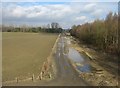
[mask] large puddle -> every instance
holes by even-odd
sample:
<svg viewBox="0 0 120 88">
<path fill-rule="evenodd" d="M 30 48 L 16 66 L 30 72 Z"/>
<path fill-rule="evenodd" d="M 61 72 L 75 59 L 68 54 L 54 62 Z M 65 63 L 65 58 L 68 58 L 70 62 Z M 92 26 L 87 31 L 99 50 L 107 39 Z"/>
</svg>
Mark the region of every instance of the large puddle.
<svg viewBox="0 0 120 88">
<path fill-rule="evenodd" d="M 91 72 L 91 66 L 89 64 L 87 59 L 83 58 L 81 54 L 76 50 L 73 48 L 69 48 L 68 56 L 75 64 L 77 69 L 81 72 Z"/>
<path fill-rule="evenodd" d="M 69 48 L 69 50 L 68 57 L 75 62 L 81 63 L 85 61 L 84 60 L 77 50 L 76 50 L 73 48 Z"/>
</svg>

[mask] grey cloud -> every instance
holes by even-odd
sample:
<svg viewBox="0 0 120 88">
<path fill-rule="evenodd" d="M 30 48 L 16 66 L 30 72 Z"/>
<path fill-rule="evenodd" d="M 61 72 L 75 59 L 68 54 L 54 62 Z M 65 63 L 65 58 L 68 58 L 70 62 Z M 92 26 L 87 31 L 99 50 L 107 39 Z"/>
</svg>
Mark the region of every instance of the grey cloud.
<svg viewBox="0 0 120 88">
<path fill-rule="evenodd" d="M 3 23 L 7 23 L 20 24 L 26 23 L 32 25 L 40 24 L 42 25 L 46 23 L 47 24 L 54 21 L 60 23 L 64 28 L 69 27 L 70 27 L 74 24 L 81 24 L 87 21 L 90 22 L 95 19 L 99 14 L 100 16 L 103 11 L 102 12 L 101 8 L 105 8 L 98 5 L 97 4 L 99 3 L 73 3 L 63 4 L 59 4 L 43 5 L 44 4 L 36 5 L 26 6 L 18 5 L 15 3 L 7 3 L 7 6 L 4 6 L 2 7 L 3 9 L 2 13 L 3 17 L 2 16 Z M 93 17 L 95 18 L 91 18 L 91 16 Z"/>
</svg>

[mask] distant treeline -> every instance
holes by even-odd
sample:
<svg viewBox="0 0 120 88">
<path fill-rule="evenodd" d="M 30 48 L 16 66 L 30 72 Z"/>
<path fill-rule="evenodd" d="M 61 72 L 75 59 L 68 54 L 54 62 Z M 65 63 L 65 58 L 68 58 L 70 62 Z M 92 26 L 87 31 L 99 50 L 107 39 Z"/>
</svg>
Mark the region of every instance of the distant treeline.
<svg viewBox="0 0 120 88">
<path fill-rule="evenodd" d="M 114 15 L 111 11 L 106 17 L 104 20 L 100 20 L 98 19 L 91 23 L 86 23 L 82 25 L 74 25 L 70 31 L 71 35 L 77 37 L 81 42 L 92 45 L 103 51 L 111 53 L 116 54 L 120 53 L 119 40 L 119 36 L 120 34 L 117 33 L 120 33 L 118 30 L 118 17 L 120 20 L 120 16 L 117 14 L 115 13 Z"/>
<path fill-rule="evenodd" d="M 2 32 L 37 32 L 35 33 L 39 32 L 43 32 L 54 33 L 61 33 L 62 32 L 62 28 L 60 27 L 58 23 L 51 23 L 51 28 L 49 24 L 43 27 L 32 27 L 24 25 L 19 27 L 17 27 L 10 25 L 11 26 L 2 25 Z"/>
</svg>

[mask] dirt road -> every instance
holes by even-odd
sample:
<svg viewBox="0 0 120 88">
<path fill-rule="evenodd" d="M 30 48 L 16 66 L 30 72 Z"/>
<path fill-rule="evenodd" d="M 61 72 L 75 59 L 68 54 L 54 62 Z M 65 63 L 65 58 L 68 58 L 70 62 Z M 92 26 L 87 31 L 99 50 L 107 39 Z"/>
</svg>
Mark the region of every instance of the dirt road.
<svg viewBox="0 0 120 88">
<path fill-rule="evenodd" d="M 69 48 L 67 44 L 67 39 L 62 35 L 61 35 L 58 42 L 56 50 L 55 59 L 56 64 L 57 68 L 57 74 L 56 78 L 52 81 L 51 80 L 50 85 L 66 86 L 88 86 L 88 85 L 84 80 L 79 77 L 79 75 L 70 63 L 69 59 L 67 55 L 68 49 Z"/>
</svg>

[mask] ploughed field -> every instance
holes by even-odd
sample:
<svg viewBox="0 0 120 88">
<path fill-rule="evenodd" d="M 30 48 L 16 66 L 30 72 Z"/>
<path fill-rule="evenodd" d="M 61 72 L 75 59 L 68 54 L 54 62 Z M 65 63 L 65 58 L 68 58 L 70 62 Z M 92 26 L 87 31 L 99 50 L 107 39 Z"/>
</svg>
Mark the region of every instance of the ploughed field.
<svg viewBox="0 0 120 88">
<path fill-rule="evenodd" d="M 2 77 L 3 82 L 13 80 L 17 77 L 20 79 L 25 79 L 30 77 L 34 74 L 36 78 L 38 76 L 41 70 L 43 62 L 44 62 L 49 55 L 53 46 L 58 35 L 59 34 L 42 33 L 24 33 L 16 32 L 11 33 L 7 32 L 4 32 L 2 38 L 3 39 L 2 44 Z"/>
</svg>

